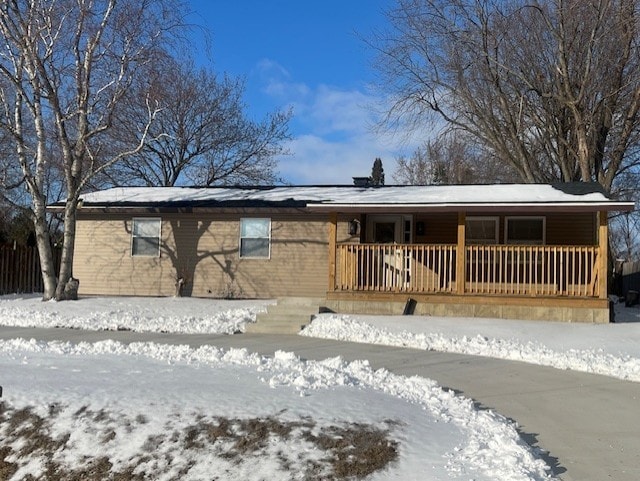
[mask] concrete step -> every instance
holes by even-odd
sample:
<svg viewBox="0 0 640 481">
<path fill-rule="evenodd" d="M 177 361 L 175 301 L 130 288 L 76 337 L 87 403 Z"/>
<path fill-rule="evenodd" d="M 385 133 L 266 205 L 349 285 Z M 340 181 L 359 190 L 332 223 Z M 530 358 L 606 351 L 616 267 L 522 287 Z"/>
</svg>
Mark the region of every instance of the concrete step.
<svg viewBox="0 0 640 481">
<path fill-rule="evenodd" d="M 308 324 L 313 316 L 318 313 L 317 311 L 315 312 L 293 312 L 279 313 L 281 312 L 273 313 L 259 313 L 256 317 L 256 322 L 270 322 L 274 321 L 287 322 L 293 322 L 302 321 L 303 324 Z"/>
<path fill-rule="evenodd" d="M 280 322 L 274 321 L 272 322 L 259 322 L 252 324 L 246 324 L 246 332 L 256 334 L 297 334 L 306 326 L 303 324 L 292 322 Z"/>
<path fill-rule="evenodd" d="M 298 315 L 309 316 L 307 315 L 317 314 L 319 310 L 318 306 L 270 306 L 267 311 L 258 313 L 258 318 L 266 318 L 279 316 Z"/>
<path fill-rule="evenodd" d="M 314 315 L 318 314 L 320 306 L 324 304 L 325 300 L 320 298 L 304 298 L 297 297 L 293 298 L 282 298 L 277 300 L 277 304 L 267 305 L 267 311 L 258 313 L 256 317 L 256 323 L 246 325 L 246 332 L 251 333 L 273 333 L 294 334 L 299 332 L 303 328 L 310 323 Z"/>
<path fill-rule="evenodd" d="M 277 304 L 271 305 L 274 306 L 276 305 L 281 306 L 319 306 L 327 300 L 323 298 L 307 297 L 286 297 L 277 299 Z"/>
</svg>

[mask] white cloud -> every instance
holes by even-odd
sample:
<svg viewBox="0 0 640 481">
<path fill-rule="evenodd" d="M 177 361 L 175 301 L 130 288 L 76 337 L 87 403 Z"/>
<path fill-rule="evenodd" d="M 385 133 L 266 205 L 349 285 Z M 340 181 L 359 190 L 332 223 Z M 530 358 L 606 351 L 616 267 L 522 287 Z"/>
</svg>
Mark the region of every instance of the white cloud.
<svg viewBox="0 0 640 481">
<path fill-rule="evenodd" d="M 352 139 L 332 142 L 315 135 L 301 135 L 292 141 L 289 148 L 293 155 L 280 160 L 280 172 L 285 179 L 294 184 L 352 184 L 352 176 L 366 176 L 370 174 L 373 161 L 376 156 L 384 157 L 378 150 L 361 139 Z"/>
<path fill-rule="evenodd" d="M 297 103 L 298 99 L 307 97 L 311 91 L 304 83 L 295 83 L 291 81 L 291 76 L 288 70 L 278 63 L 269 59 L 262 59 L 258 64 L 256 68 L 257 74 L 262 84 L 262 88 L 263 92 L 270 96 L 283 100 L 288 104 L 293 104 Z"/>
<path fill-rule="evenodd" d="M 341 133 L 353 135 L 364 135 L 369 131 L 376 120 L 371 106 L 374 99 L 362 92 L 355 90 L 346 91 L 337 89 L 321 84 L 313 93 L 312 103 L 308 107 L 308 111 L 303 113 L 311 120 L 316 131 L 324 134 Z"/>
<path fill-rule="evenodd" d="M 322 84 L 313 87 L 292 80 L 288 71 L 276 62 L 264 59 L 258 66 L 262 79 L 263 90 L 267 95 L 277 98 L 280 103 L 291 106 L 294 112 L 294 118 L 291 125 L 294 137 L 288 147 L 292 155 L 280 158 L 279 169 L 284 180 L 294 184 L 351 184 L 353 176 L 370 176 L 373 160 L 379 156 L 383 161 L 387 182 L 391 184 L 391 175 L 395 167 L 395 158 L 402 154 L 409 154 L 427 137 L 423 135 L 403 136 L 375 132 L 374 128 L 379 118 L 373 106 L 380 105 L 380 98 L 364 90 L 340 88 Z"/>
<path fill-rule="evenodd" d="M 395 167 L 395 158 L 402 153 L 393 143 L 386 144 L 383 139 L 369 133 L 363 132 L 358 135 L 349 136 L 339 140 L 332 140 L 318 135 L 310 134 L 299 135 L 290 143 L 289 148 L 293 155 L 282 158 L 279 163 L 280 171 L 284 179 L 294 184 L 351 184 L 353 176 L 367 176 L 371 174 L 372 165 L 375 158 L 380 157 L 383 161 L 387 183 L 391 183 L 391 175 Z"/>
</svg>

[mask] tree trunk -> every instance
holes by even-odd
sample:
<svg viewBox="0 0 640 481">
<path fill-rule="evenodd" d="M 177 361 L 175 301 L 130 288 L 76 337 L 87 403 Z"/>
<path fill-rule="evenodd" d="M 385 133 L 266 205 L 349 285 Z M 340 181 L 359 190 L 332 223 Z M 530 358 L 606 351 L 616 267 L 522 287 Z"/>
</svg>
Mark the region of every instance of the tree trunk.
<svg viewBox="0 0 640 481">
<path fill-rule="evenodd" d="M 73 260 L 75 236 L 76 226 L 77 200 L 71 198 L 66 201 L 65 207 L 63 244 L 62 248 L 60 269 L 55 295 L 56 300 L 65 300 L 65 289 L 68 282 L 72 277 Z"/>
<path fill-rule="evenodd" d="M 43 302 L 54 298 L 56 287 L 56 271 L 54 262 L 49 230 L 46 221 L 45 208 L 45 204 L 44 200 L 34 196 L 32 202 L 34 213 L 34 227 L 36 235 L 36 240 L 40 262 L 44 288 Z"/>
</svg>

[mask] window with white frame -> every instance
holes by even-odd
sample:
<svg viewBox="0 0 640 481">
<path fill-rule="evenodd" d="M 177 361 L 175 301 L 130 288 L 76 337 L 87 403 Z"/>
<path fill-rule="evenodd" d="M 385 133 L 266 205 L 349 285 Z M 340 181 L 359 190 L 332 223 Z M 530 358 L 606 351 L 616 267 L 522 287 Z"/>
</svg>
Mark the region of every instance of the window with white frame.
<svg viewBox="0 0 640 481">
<path fill-rule="evenodd" d="M 271 223 L 270 218 L 242 218 L 240 222 L 240 258 L 270 258 L 270 245 Z"/>
<path fill-rule="evenodd" d="M 498 235 L 499 217 L 487 217 L 473 216 L 466 218 L 465 227 L 465 240 L 467 244 L 497 244 L 498 240 Z"/>
<path fill-rule="evenodd" d="M 541 245 L 545 244 L 545 228 L 546 218 L 542 216 L 514 216 L 505 218 L 505 244 L 518 244 Z"/>
<path fill-rule="evenodd" d="M 137 256 L 158 257 L 160 253 L 161 218 L 133 218 L 132 223 L 132 229 L 131 256 Z"/>
</svg>

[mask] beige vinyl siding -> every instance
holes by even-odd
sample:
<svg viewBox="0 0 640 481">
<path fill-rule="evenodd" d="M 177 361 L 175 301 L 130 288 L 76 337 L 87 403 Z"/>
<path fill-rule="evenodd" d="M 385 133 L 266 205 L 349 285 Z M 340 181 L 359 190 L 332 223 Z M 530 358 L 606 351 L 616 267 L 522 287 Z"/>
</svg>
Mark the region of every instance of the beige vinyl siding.
<svg viewBox="0 0 640 481">
<path fill-rule="evenodd" d="M 183 277 L 186 281 L 183 294 L 204 297 L 270 298 L 284 296 L 324 296 L 328 288 L 329 241 L 329 215 L 298 211 L 285 213 L 259 210 L 248 212 L 222 213 L 192 213 L 150 214 L 146 216 L 162 218 L 160 257 L 131 256 L 131 230 L 133 217 L 145 217 L 145 215 L 99 214 L 80 213 L 77 228 L 73 273 L 80 281 L 80 295 L 122 295 L 171 296 L 175 294 L 176 278 Z M 595 244 L 596 214 L 557 214 L 531 213 L 546 216 L 546 243 L 565 245 Z M 242 217 L 271 218 L 271 250 L 269 259 L 243 259 L 239 258 L 240 221 Z M 425 223 L 425 234 L 414 238 L 416 243 L 456 243 L 457 214 L 417 214 L 414 221 Z M 337 229 L 337 242 L 359 242 L 358 236 L 349 237 L 348 224 L 354 215 L 339 215 Z M 500 216 L 500 243 L 504 241 L 504 216 Z"/>
<path fill-rule="evenodd" d="M 325 296 L 328 284 L 328 216 L 324 214 L 251 212 L 228 214 L 155 214 L 148 217 L 162 217 L 161 255 L 157 258 L 131 256 L 131 221 L 133 217 L 112 214 L 82 215 L 78 222 L 73 274 L 80 279 L 80 294 L 169 296 L 175 294 L 175 283 L 178 276 L 185 279 L 184 294 L 201 297 L 269 298 L 283 296 Z M 245 217 L 271 218 L 271 253 L 269 259 L 239 258 L 240 219 Z M 348 218 L 340 217 L 338 227 L 338 242 L 354 240 L 348 236 Z"/>
<path fill-rule="evenodd" d="M 197 296 L 266 298 L 284 296 L 323 296 L 327 289 L 328 238 L 326 216 L 312 217 L 308 215 L 272 215 L 261 213 L 259 214 L 238 216 L 223 220 L 213 221 L 199 241 L 198 250 L 199 261 L 195 269 L 193 295 Z M 270 258 L 239 258 L 240 217 L 267 217 L 271 219 L 271 241 Z"/>
<path fill-rule="evenodd" d="M 163 254 L 157 257 L 131 256 L 131 238 L 132 216 L 117 216 L 111 215 L 109 219 L 103 218 L 80 218 L 77 223 L 73 271 L 74 276 L 80 280 L 80 294 L 123 295 L 173 295 L 175 279 L 171 261 Z M 163 221 L 161 236 L 161 244 L 167 244 L 171 239 Z"/>
</svg>

